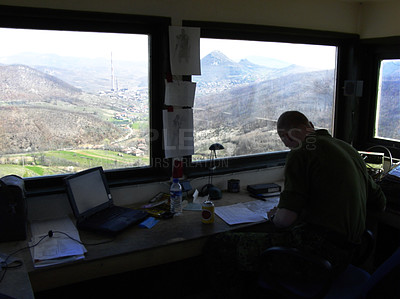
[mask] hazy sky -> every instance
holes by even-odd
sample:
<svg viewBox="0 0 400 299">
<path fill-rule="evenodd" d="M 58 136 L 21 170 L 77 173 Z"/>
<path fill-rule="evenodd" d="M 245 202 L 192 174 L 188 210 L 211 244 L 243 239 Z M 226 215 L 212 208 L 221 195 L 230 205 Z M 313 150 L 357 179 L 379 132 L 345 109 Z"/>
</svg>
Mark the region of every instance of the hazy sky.
<svg viewBox="0 0 400 299">
<path fill-rule="evenodd" d="M 248 41 L 225 40 L 217 39 L 201 39 L 201 58 L 202 58 L 213 50 L 218 49 L 234 61 L 238 61 L 244 57 L 253 56 L 260 56 L 277 59 L 299 65 L 325 69 L 331 69 L 335 68 L 336 60 L 336 47 L 332 46 L 280 43 L 270 42 Z"/>
<path fill-rule="evenodd" d="M 109 59 L 112 51 L 114 60 L 148 61 L 148 37 L 144 35 L 105 33 L 77 32 L 63 31 L 32 30 L 20 29 L 10 29 L 0 28 L 0 38 L 2 46 L 0 48 L 0 56 L 7 56 L 19 53 L 26 52 L 46 53 L 57 54 L 61 56 L 70 56 L 94 58 L 103 57 Z"/>
<path fill-rule="evenodd" d="M 0 48 L 0 56 L 7 56 L 23 52 L 50 53 L 65 56 L 71 56 L 95 58 L 102 57 L 109 59 L 112 51 L 114 60 L 135 61 L 148 61 L 148 43 L 146 35 L 123 34 L 58 31 L 15 29 L 0 28 L 0 38 L 2 46 Z M 214 50 L 219 50 L 235 61 L 251 56 L 260 56 L 277 59 L 295 64 L 324 69 L 331 69 L 335 67 L 336 59 L 336 47 L 311 45 L 266 42 L 207 39 L 202 38 L 200 44 L 202 58 Z"/>
</svg>

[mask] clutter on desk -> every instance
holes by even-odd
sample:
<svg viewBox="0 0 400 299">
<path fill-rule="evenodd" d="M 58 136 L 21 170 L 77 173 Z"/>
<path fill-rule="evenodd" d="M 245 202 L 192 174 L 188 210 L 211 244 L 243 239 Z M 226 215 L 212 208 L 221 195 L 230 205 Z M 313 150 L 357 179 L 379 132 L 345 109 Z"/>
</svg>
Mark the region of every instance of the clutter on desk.
<svg viewBox="0 0 400 299">
<path fill-rule="evenodd" d="M 170 210 L 170 194 L 162 192 L 160 192 L 152 198 L 150 199 L 149 203 L 145 204 L 141 208 L 145 209 L 149 215 L 156 218 L 167 219 L 172 217 L 173 215 Z"/>
<path fill-rule="evenodd" d="M 240 180 L 238 179 L 231 179 L 227 181 L 227 191 L 232 193 L 236 193 L 240 192 Z"/>
<path fill-rule="evenodd" d="M 387 174 L 386 179 L 390 180 L 394 182 L 400 183 L 400 164 L 396 164 L 398 165 L 396 166 L 390 170 Z"/>
<path fill-rule="evenodd" d="M 186 206 L 184 206 L 183 210 L 197 211 L 201 211 L 202 209 L 202 203 L 208 199 L 208 195 L 204 196 L 200 196 L 200 194 L 197 188 L 193 194 L 193 198 L 192 202 L 188 202 Z"/>
<path fill-rule="evenodd" d="M 266 183 L 264 184 L 256 184 L 248 185 L 247 187 L 247 191 L 249 191 L 250 195 L 251 196 L 261 200 L 265 200 L 270 197 L 279 196 L 281 191 L 281 186 L 275 183 Z"/>
<path fill-rule="evenodd" d="M 214 203 L 210 200 L 208 199 L 202 203 L 202 216 L 201 214 L 202 223 L 206 224 L 210 224 L 214 223 L 214 221 L 215 215 L 214 217 L 215 212 L 215 208 Z"/>
<path fill-rule="evenodd" d="M 69 262 L 84 259 L 84 255 L 87 251 L 80 239 L 79 233 L 69 216 L 65 218 L 41 221 L 32 221 L 31 224 L 32 238 L 29 244 L 33 261 L 34 267 L 42 267 Z"/>
<path fill-rule="evenodd" d="M 225 206 L 215 207 L 215 214 L 218 216 L 228 224 L 233 225 L 245 223 L 250 223 L 266 221 L 268 219 L 267 212 L 276 206 L 279 200 L 279 197 L 272 197 L 267 201 L 253 201 L 241 203 Z"/>
<path fill-rule="evenodd" d="M 149 200 L 149 203 L 142 206 L 141 208 L 148 209 L 152 208 L 165 204 L 169 204 L 170 196 L 170 194 L 162 192 L 159 193 Z"/>
<path fill-rule="evenodd" d="M 182 206 L 182 187 L 179 182 L 179 178 L 174 177 L 172 183 L 170 187 L 170 210 L 174 215 L 178 215 L 182 214 L 183 209 Z"/>
<path fill-rule="evenodd" d="M 144 228 L 146 228 L 150 229 L 151 228 L 159 222 L 159 220 L 153 217 L 149 217 L 144 220 L 144 221 L 139 224 L 139 227 Z"/>
<path fill-rule="evenodd" d="M 201 188 L 200 192 L 200 196 L 209 196 L 210 200 L 217 200 L 222 198 L 222 192 L 218 187 L 214 186 L 212 182 L 214 173 L 217 167 L 215 160 L 217 157 L 216 151 L 219 150 L 223 150 L 224 146 L 218 143 L 214 143 L 209 147 L 210 153 L 210 163 L 209 172 L 208 183 Z"/>
</svg>

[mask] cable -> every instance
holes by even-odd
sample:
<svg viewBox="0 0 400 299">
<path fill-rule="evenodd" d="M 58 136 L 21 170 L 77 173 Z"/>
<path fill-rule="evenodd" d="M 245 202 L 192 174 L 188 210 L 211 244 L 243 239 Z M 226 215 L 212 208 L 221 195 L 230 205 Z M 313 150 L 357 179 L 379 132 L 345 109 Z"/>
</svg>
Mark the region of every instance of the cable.
<svg viewBox="0 0 400 299">
<path fill-rule="evenodd" d="M 387 147 L 380 145 L 376 145 L 372 146 L 366 149 L 366 151 L 368 151 L 372 149 L 373 148 L 381 148 L 385 149 L 388 153 L 390 158 L 390 168 L 392 168 L 393 162 L 393 160 L 391 152 Z"/>
<path fill-rule="evenodd" d="M 23 263 L 22 261 L 18 261 L 17 265 L 13 266 L 9 266 L 7 263 L 8 259 L 12 256 L 23 250 L 32 248 L 38 245 L 46 238 L 52 238 L 54 237 L 54 233 L 62 234 L 69 238 L 70 239 L 82 245 L 87 246 L 94 246 L 109 243 L 114 241 L 115 237 L 109 240 L 104 241 L 96 243 L 85 243 L 72 237 L 68 234 L 64 232 L 59 231 L 55 231 L 49 230 L 47 234 L 41 237 L 35 244 L 21 248 L 11 253 L 7 256 L 3 262 L 0 262 L 0 269 L 3 268 L 4 270 L 0 278 L 0 283 L 2 282 L 8 269 L 21 267 Z"/>
<path fill-rule="evenodd" d="M 30 246 L 27 246 L 17 250 L 9 254 L 1 264 L 1 265 L 4 270 L 4 271 L 1 277 L 0 278 L 0 283 L 2 282 L 4 278 L 8 268 L 17 268 L 23 265 L 22 261 L 17 261 L 19 262 L 18 265 L 14 266 L 9 266 L 7 263 L 8 259 L 13 255 L 14 255 L 23 250 L 32 248 L 36 246 L 46 238 L 50 236 L 46 235 L 44 237 L 43 235 L 37 243 Z"/>
<path fill-rule="evenodd" d="M 62 234 L 69 238 L 70 239 L 82 245 L 87 246 L 93 246 L 100 245 L 113 242 L 115 239 L 115 237 L 109 240 L 103 241 L 96 243 L 87 243 L 81 242 L 81 241 L 74 238 L 67 234 L 67 233 L 59 231 L 54 231 L 50 230 L 48 233 L 49 238 L 50 237 L 53 237 L 54 233 Z"/>
</svg>

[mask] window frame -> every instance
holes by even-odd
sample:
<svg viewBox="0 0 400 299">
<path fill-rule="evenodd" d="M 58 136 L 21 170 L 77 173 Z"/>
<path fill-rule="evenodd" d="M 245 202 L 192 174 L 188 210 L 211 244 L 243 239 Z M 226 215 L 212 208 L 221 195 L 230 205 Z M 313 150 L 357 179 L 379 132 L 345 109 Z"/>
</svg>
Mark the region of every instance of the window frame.
<svg viewBox="0 0 400 299">
<path fill-rule="evenodd" d="M 336 32 L 302 29 L 259 25 L 229 23 L 194 21 L 184 20 L 181 26 L 193 27 L 197 27 L 201 29 L 200 38 L 207 38 L 230 39 L 296 43 L 324 45 L 336 46 L 338 48 L 337 59 L 337 67 L 336 86 L 334 104 L 333 128 L 334 136 L 343 139 L 347 135 L 347 130 L 344 122 L 346 110 L 346 103 L 340 86 L 344 85 L 345 78 L 351 77 L 351 75 L 354 71 L 348 63 L 352 58 L 353 53 L 352 50 L 358 42 L 359 36 L 354 34 L 340 33 Z M 221 167 L 217 167 L 212 174 L 225 174 L 240 171 L 273 167 L 284 165 L 288 151 L 279 151 L 281 152 L 265 153 L 236 157 L 224 158 L 219 159 Z M 209 174 L 210 161 L 191 161 L 191 157 L 187 156 L 185 162 L 185 166 L 184 173 L 190 178 L 200 177 Z"/>
<path fill-rule="evenodd" d="M 168 180 L 171 174 L 171 159 L 164 158 L 162 139 L 163 126 L 162 115 L 165 86 L 164 79 L 170 72 L 169 60 L 168 29 L 171 23 L 170 18 L 113 13 L 88 12 L 52 9 L 17 7 L 13 6 L 0 6 L 0 27 L 36 29 L 130 33 L 142 33 L 150 35 L 150 74 L 149 91 L 150 129 L 158 132 L 159 137 L 150 139 L 150 166 L 115 170 L 107 170 L 106 174 L 110 187 L 122 186 Z M 346 126 L 342 120 L 346 118 L 347 105 L 340 90 L 345 78 L 353 75 L 353 66 L 348 63 L 352 58 L 352 49 L 359 39 L 358 35 L 325 31 L 246 24 L 193 21 L 183 21 L 182 26 L 201 27 L 201 37 L 299 43 L 338 46 L 336 89 L 334 120 L 334 135 L 339 138 L 346 136 Z M 214 174 L 220 174 L 246 170 L 282 166 L 285 162 L 287 151 L 278 152 L 228 158 L 220 164 L 224 166 L 217 168 Z M 24 178 L 28 196 L 32 196 L 65 192 L 64 175 Z M 209 175 L 209 161 L 191 162 L 191 156 L 186 156 L 184 160 L 184 173 L 189 178 Z M 191 80 L 191 76 L 184 76 L 184 80 Z"/>
<path fill-rule="evenodd" d="M 364 93 L 360 107 L 358 127 L 360 128 L 357 132 L 357 137 L 355 140 L 355 146 L 361 150 L 366 150 L 370 149 L 374 151 L 383 152 L 386 156 L 389 150 L 393 158 L 400 159 L 400 142 L 384 139 L 374 137 L 376 116 L 378 101 L 378 97 L 380 64 L 382 60 L 391 59 L 400 59 L 400 54 L 398 50 L 400 46 L 400 37 L 391 37 L 387 38 L 379 38 L 362 40 L 361 49 L 363 54 L 360 58 L 363 76 L 361 77 L 364 82 Z"/>
<path fill-rule="evenodd" d="M 150 138 L 150 166 L 111 170 L 105 171 L 110 187 L 112 187 L 164 180 L 169 178 L 170 160 L 164 158 L 162 147 L 162 114 L 164 91 L 164 75 L 169 71 L 168 50 L 168 27 L 171 23 L 170 18 L 122 14 L 74 11 L 66 10 L 4 6 L 0 6 L 0 27 L 11 28 L 80 31 L 144 34 L 149 35 L 149 104 L 150 132 L 159 131 L 158 138 Z M 24 178 L 27 195 L 34 196 L 46 194 L 61 193 L 65 191 L 64 182 L 65 175 L 54 175 L 38 177 Z"/>
</svg>

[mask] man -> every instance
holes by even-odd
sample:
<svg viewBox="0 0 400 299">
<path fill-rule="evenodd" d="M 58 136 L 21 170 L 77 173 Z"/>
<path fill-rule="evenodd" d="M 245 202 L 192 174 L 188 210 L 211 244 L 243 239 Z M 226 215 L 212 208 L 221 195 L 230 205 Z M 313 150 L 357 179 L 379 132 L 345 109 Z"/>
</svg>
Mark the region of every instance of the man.
<svg viewBox="0 0 400 299">
<path fill-rule="evenodd" d="M 352 250 L 352 245 L 360 244 L 362 236 L 366 228 L 366 221 L 367 207 L 378 212 L 383 211 L 385 207 L 386 199 L 380 188 L 368 174 L 364 161 L 356 150 L 349 144 L 333 137 L 325 130 L 315 130 L 313 124 L 301 113 L 297 111 L 289 111 L 282 114 L 278 119 L 277 126 L 278 133 L 283 143 L 291 149 L 287 157 L 284 176 L 285 182 L 283 191 L 277 208 L 268 213 L 276 227 L 287 227 L 300 222 L 303 229 L 324 239 L 340 249 L 347 249 L 340 253 L 341 259 L 336 260 L 334 252 L 330 258 L 333 265 L 339 271 L 345 267 L 351 258 Z M 348 259 L 343 260 L 343 255 L 347 251 Z M 322 255 L 325 253 L 317 252 Z"/>
<path fill-rule="evenodd" d="M 384 211 L 386 200 L 380 188 L 368 174 L 364 161 L 355 149 L 345 142 L 332 137 L 326 130 L 315 130 L 313 124 L 301 113 L 297 111 L 287 111 L 280 116 L 277 123 L 277 131 L 283 143 L 291 150 L 287 157 L 284 174 L 284 187 L 277 207 L 268 212 L 269 219 L 278 230 L 266 233 L 250 233 L 244 232 L 219 234 L 210 241 L 205 251 L 213 256 L 217 269 L 216 274 L 231 275 L 237 271 L 254 272 L 258 271 L 258 257 L 267 248 L 274 246 L 286 246 L 295 247 L 323 257 L 330 261 L 336 273 L 340 273 L 350 263 L 354 249 L 361 241 L 361 237 L 366 228 L 366 219 L 367 207 L 379 211 Z"/>
</svg>

